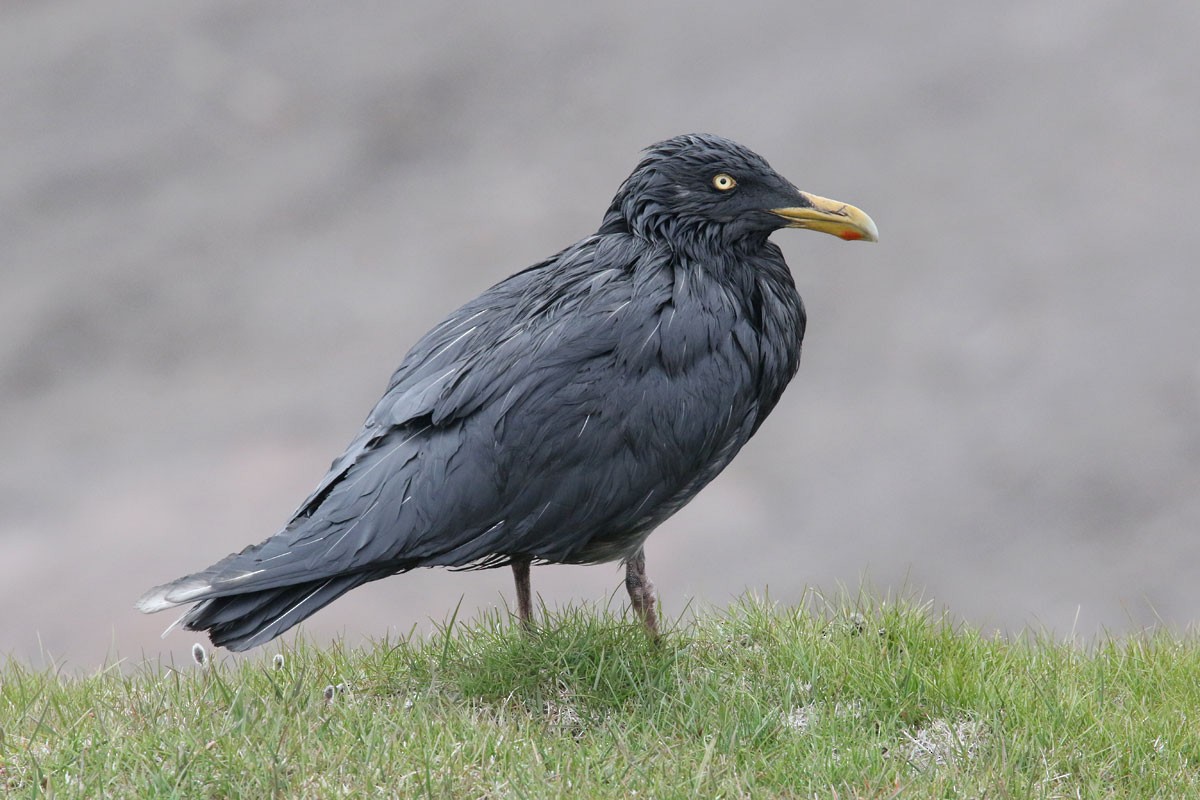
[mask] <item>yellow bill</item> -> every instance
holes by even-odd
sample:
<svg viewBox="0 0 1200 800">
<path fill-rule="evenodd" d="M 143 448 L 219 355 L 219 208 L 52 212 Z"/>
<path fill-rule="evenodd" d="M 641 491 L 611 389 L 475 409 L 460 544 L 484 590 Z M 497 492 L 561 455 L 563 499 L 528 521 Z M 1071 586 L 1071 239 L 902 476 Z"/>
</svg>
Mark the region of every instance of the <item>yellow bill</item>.
<svg viewBox="0 0 1200 800">
<path fill-rule="evenodd" d="M 771 209 L 771 213 L 778 215 L 788 221 L 787 227 L 813 230 L 833 235 L 848 241 L 860 240 L 874 242 L 878 240 L 878 230 L 872 219 L 864 212 L 852 205 L 806 193 L 800 194 L 810 205 Z"/>
</svg>

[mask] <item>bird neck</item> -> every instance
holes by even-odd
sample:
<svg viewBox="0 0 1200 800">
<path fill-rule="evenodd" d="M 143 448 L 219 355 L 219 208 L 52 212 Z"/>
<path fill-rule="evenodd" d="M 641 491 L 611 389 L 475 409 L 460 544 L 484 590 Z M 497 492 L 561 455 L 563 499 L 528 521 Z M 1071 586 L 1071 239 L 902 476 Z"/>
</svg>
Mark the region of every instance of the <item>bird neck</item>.
<svg viewBox="0 0 1200 800">
<path fill-rule="evenodd" d="M 726 261 L 734 266 L 743 261 L 760 257 L 766 249 L 770 231 L 737 231 L 735 235 L 728 227 L 701 220 L 684 220 L 676 216 L 655 213 L 653 208 L 641 208 L 637 214 L 631 216 L 615 201 L 606 214 L 597 234 L 624 234 L 633 236 L 652 246 L 665 248 L 689 260 L 703 262 Z"/>
</svg>

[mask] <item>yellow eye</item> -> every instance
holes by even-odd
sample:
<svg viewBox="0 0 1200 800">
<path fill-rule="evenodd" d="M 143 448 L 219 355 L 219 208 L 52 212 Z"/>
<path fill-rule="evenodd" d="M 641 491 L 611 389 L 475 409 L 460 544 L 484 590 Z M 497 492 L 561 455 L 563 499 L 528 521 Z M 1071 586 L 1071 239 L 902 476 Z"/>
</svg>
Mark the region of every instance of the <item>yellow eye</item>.
<svg viewBox="0 0 1200 800">
<path fill-rule="evenodd" d="M 734 188 L 738 184 L 733 177 L 725 173 L 718 173 L 713 177 L 711 182 L 713 187 L 720 191 L 728 191 Z"/>
</svg>

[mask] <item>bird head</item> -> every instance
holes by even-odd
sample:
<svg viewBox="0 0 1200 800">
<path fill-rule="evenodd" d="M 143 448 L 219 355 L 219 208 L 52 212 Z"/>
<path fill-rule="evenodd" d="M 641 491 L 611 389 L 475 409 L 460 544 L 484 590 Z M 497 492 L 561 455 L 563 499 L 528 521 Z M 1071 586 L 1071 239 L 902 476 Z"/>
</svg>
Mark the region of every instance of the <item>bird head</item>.
<svg viewBox="0 0 1200 800">
<path fill-rule="evenodd" d="M 624 231 L 649 239 L 662 239 L 678 245 L 700 240 L 727 246 L 761 246 L 772 232 L 783 227 L 803 228 L 831 234 L 846 240 L 877 241 L 877 228 L 869 216 L 854 206 L 803 192 L 773 170 L 761 156 L 733 141 L 715 135 L 695 134 L 674 137 L 651 146 L 628 179 L 622 184 L 608 210 L 600 232 Z"/>
</svg>

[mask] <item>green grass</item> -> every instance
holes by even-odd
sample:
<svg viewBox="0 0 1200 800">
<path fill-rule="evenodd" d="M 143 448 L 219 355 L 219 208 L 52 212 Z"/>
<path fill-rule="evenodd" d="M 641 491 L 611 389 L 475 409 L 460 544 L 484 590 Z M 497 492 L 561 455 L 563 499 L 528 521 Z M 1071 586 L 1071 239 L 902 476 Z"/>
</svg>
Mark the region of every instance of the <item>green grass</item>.
<svg viewBox="0 0 1200 800">
<path fill-rule="evenodd" d="M 248 659 L 182 667 L 116 665 L 89 677 L 66 677 L 9 663 L 0 668 L 0 793 L 31 797 L 427 797 L 450 798 L 551 797 L 1019 798 L 1198 797 L 1200 787 L 1200 642 L 1159 632 L 1080 645 L 1035 635 L 984 637 L 913 603 L 814 599 L 801 608 L 782 608 L 752 600 L 678 624 L 656 646 L 630 620 L 592 609 L 556 611 L 536 635 L 524 635 L 500 614 L 454 625 L 424 640 L 384 641 L 362 650 L 320 649 L 303 642 Z"/>
</svg>

